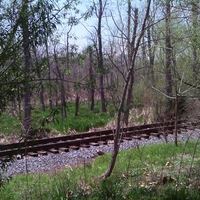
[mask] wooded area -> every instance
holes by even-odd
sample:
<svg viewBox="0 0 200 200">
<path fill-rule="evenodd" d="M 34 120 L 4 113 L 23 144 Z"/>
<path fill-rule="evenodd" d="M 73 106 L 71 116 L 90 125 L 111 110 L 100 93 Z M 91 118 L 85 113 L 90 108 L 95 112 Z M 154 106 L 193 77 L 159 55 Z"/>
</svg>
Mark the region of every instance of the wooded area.
<svg viewBox="0 0 200 200">
<path fill-rule="evenodd" d="M 130 110 L 137 105 L 152 107 L 155 119 L 165 115 L 171 115 L 172 101 L 176 96 L 184 97 L 198 97 L 199 81 L 199 1 L 172 1 L 168 0 L 162 1 L 142 1 L 134 3 L 130 0 L 112 2 L 108 0 L 92 1 L 85 13 L 78 9 L 79 2 L 75 0 L 67 1 L 62 4 L 54 0 L 50 1 L 41 0 L 35 1 L 1 1 L 1 22 L 0 20 L 1 30 L 0 39 L 1 49 L 0 97 L 1 113 L 9 110 L 18 115 L 24 110 L 23 121 L 25 132 L 28 132 L 31 126 L 31 107 L 40 106 L 43 111 L 47 105 L 52 109 L 54 105 L 61 105 L 61 112 L 63 121 L 67 116 L 67 100 L 76 100 L 77 109 L 76 116 L 78 112 L 79 101 L 86 100 L 91 101 L 91 111 L 94 107 L 94 99 L 100 99 L 102 112 L 106 112 L 106 106 L 108 101 L 113 103 L 117 110 L 120 104 L 122 93 L 124 99 L 121 108 L 124 115 L 123 120 L 127 126 L 129 120 Z M 71 42 L 74 36 L 72 28 L 78 24 L 92 19 L 97 20 L 88 32 L 88 46 L 83 49 Z M 67 37 L 66 43 L 62 46 L 58 29 L 63 26 L 67 28 L 61 33 Z M 124 87 L 127 87 L 127 92 L 123 93 Z"/>
<path fill-rule="evenodd" d="M 21 0 L 6 1 L 2 0 L 0 6 L 0 113 L 8 112 L 19 117 L 23 125 L 24 133 L 30 133 L 32 125 L 31 110 L 37 107 L 44 111 L 48 108 L 53 110 L 55 106 L 60 105 L 60 112 L 64 121 L 67 117 L 67 101 L 76 101 L 76 109 L 75 116 L 78 116 L 79 101 L 89 101 L 91 111 L 95 106 L 95 100 L 101 100 L 101 112 L 107 112 L 107 107 L 110 103 L 115 106 L 117 114 L 115 140 L 115 161 L 119 148 L 119 132 L 122 124 L 128 125 L 132 119 L 131 113 L 137 108 L 143 109 L 142 119 L 145 124 L 149 119 L 153 121 L 169 119 L 175 116 L 175 110 L 182 114 L 182 110 L 187 104 L 188 100 L 193 99 L 193 107 L 199 96 L 199 70 L 200 58 L 199 54 L 200 48 L 199 38 L 200 32 L 199 20 L 200 14 L 200 0 L 182 0 L 144 1 L 118 0 L 114 1 L 108 0 L 94 0 L 89 3 L 85 3 L 87 10 L 83 12 L 80 8 L 81 3 L 77 0 L 66 0 L 61 3 L 55 0 Z M 92 19 L 94 23 L 92 27 L 88 27 L 88 47 L 76 45 L 76 37 L 73 28 L 81 23 L 83 24 Z M 105 176 L 109 176 L 113 166 L 109 170 Z M 64 34 L 66 41 L 62 40 Z"/>
</svg>

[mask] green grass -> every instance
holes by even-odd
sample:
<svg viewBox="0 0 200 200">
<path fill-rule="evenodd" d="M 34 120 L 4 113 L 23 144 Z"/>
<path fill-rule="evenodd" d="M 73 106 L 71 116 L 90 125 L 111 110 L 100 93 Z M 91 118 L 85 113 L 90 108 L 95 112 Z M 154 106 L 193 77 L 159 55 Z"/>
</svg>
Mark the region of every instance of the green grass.
<svg viewBox="0 0 200 200">
<path fill-rule="evenodd" d="M 17 117 L 12 116 L 9 114 L 2 114 L 4 115 L 0 115 L 0 134 L 10 135 L 21 133 L 21 127 L 20 122 Z"/>
<path fill-rule="evenodd" d="M 80 132 L 87 131 L 91 128 L 96 127 L 104 127 L 112 118 L 113 120 L 113 115 L 108 113 L 102 113 L 100 110 L 100 106 L 99 102 L 96 102 L 94 111 L 90 111 L 88 102 L 80 102 L 79 111 L 78 116 L 75 116 L 75 106 L 74 102 L 67 102 L 67 117 L 63 122 L 61 116 L 61 110 L 60 106 L 54 107 L 53 112 L 48 109 L 44 112 L 39 109 L 35 108 L 32 111 L 32 123 L 33 129 L 37 131 L 40 128 L 48 132 L 52 131 L 51 132 L 56 134 L 60 133 L 67 134 L 71 131 L 75 131 Z M 17 117 L 13 117 L 8 114 L 4 114 L 0 116 L 0 134 L 9 135 L 13 134 L 18 135 L 22 133 L 22 123 Z M 44 121 L 44 126 L 42 125 Z"/>
<path fill-rule="evenodd" d="M 178 147 L 174 147 L 172 143 L 147 146 L 125 151 L 119 153 L 115 167 L 111 177 L 104 181 L 97 182 L 99 176 L 106 170 L 109 165 L 111 155 L 109 154 L 99 157 L 81 167 L 70 168 L 66 168 L 59 172 L 52 172 L 51 174 L 19 175 L 15 177 L 10 181 L 5 183 L 4 186 L 0 190 L 0 199 L 5 200 L 41 199 L 57 200 L 66 199 L 136 199 L 140 200 L 153 199 L 159 200 L 168 199 L 200 199 L 200 143 L 198 142 L 187 142 L 185 143 L 180 143 Z"/>
</svg>

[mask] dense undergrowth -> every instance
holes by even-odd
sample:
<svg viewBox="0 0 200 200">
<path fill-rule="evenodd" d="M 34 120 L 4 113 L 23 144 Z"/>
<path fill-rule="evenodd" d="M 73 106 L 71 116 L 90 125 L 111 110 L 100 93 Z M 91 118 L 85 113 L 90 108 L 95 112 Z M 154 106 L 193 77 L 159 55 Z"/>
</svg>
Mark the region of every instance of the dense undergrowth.
<svg viewBox="0 0 200 200">
<path fill-rule="evenodd" d="M 67 167 L 61 171 L 42 174 L 34 174 L 18 175 L 11 180 L 4 183 L 4 187 L 0 188 L 0 199 L 5 200 L 21 200 L 25 199 L 40 200 L 83 199 L 111 199 L 115 200 L 128 199 L 157 199 L 161 200 L 166 199 L 200 199 L 200 142 L 196 141 L 180 143 L 177 148 L 171 143 L 158 144 L 149 146 L 141 147 L 131 150 L 121 151 L 118 157 L 112 176 L 104 181 L 98 181 L 98 177 L 107 169 L 111 156 L 110 154 L 99 157 L 93 161 L 84 163 L 83 166 L 75 167 L 73 168 Z"/>
</svg>

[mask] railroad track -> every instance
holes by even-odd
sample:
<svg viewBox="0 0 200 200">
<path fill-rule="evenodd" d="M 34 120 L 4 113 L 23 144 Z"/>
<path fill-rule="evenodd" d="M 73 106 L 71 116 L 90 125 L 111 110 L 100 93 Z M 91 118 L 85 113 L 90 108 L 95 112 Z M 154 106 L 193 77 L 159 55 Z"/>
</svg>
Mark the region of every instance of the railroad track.
<svg viewBox="0 0 200 200">
<path fill-rule="evenodd" d="M 64 136 L 50 138 L 30 140 L 17 143 L 8 144 L 0 145 L 0 157 L 10 157 L 14 155 L 21 155 L 36 156 L 47 155 L 48 153 L 52 153 L 56 154 L 60 152 L 67 152 L 71 150 L 77 150 L 82 147 L 83 148 L 88 148 L 91 146 L 99 146 L 99 145 L 112 143 L 114 139 L 114 134 L 116 130 L 111 128 L 110 130 L 104 130 L 92 132 L 87 132 L 83 133 Z M 140 140 L 143 138 L 148 139 L 150 136 L 155 137 L 160 137 L 161 135 L 165 136 L 169 134 L 173 134 L 175 129 L 175 121 L 166 121 L 168 122 L 163 122 L 144 125 L 121 128 L 120 133 L 121 143 L 125 140 L 134 140 L 132 139 Z M 185 120 L 179 120 L 177 126 L 177 130 L 180 132 L 181 129 L 186 129 Z"/>
</svg>

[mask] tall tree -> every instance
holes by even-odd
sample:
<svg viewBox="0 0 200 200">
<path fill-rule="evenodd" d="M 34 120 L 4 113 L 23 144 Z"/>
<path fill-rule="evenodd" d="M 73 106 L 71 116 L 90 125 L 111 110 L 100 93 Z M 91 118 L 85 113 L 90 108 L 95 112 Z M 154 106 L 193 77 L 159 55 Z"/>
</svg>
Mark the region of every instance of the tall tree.
<svg viewBox="0 0 200 200">
<path fill-rule="evenodd" d="M 121 98 L 120 104 L 118 109 L 117 118 L 116 129 L 114 135 L 114 147 L 112 156 L 110 164 L 108 168 L 104 174 L 99 178 L 101 179 L 105 179 L 110 176 L 114 168 L 119 150 L 120 144 L 120 140 L 121 122 L 121 117 L 123 110 L 126 96 L 128 88 L 131 78 L 134 68 L 135 64 L 136 56 L 138 52 L 139 47 L 141 42 L 142 37 L 143 37 L 146 26 L 146 22 L 148 17 L 151 3 L 151 0 L 148 0 L 147 4 L 146 9 L 145 15 L 143 20 L 141 30 L 139 35 L 138 36 L 133 55 L 131 65 L 127 73 L 126 80 L 125 78 L 125 83 Z"/>
<path fill-rule="evenodd" d="M 171 0 L 166 0 L 166 4 L 165 19 L 166 32 L 165 43 L 165 57 L 166 55 L 165 62 L 165 67 L 166 73 L 165 71 L 166 79 L 166 94 L 169 98 L 167 100 L 166 111 L 166 115 L 171 107 L 172 88 L 172 74 L 171 69 L 172 71 L 172 64 L 173 60 L 172 59 L 172 53 L 171 36 Z"/>
<path fill-rule="evenodd" d="M 87 50 L 88 50 L 89 58 L 89 81 L 90 97 L 90 110 L 94 110 L 94 106 L 95 100 L 94 102 L 95 98 L 94 99 L 95 91 L 95 79 L 93 69 L 93 50 L 92 46 L 89 46 Z"/>
<path fill-rule="evenodd" d="M 19 103 L 22 98 L 22 85 L 20 84 L 24 76 L 22 70 L 20 57 L 21 55 L 21 35 L 17 34 L 21 23 L 21 18 L 23 11 L 21 7 L 19 6 L 18 2 L 13 2 L 13 4 L 6 4 L 5 2 L 1 2 L 0 7 L 0 49 L 1 53 L 0 54 L 0 115 L 6 108 L 8 103 L 13 102 L 14 104 L 17 99 Z M 14 9 L 19 7 L 21 9 Z"/>
<path fill-rule="evenodd" d="M 197 0 L 193 0 L 195 1 L 191 1 L 192 10 L 191 8 L 192 16 L 192 33 L 193 37 L 192 35 L 193 40 L 192 38 L 193 57 L 193 65 L 192 63 L 193 71 L 193 75 L 195 79 L 196 82 L 198 79 L 199 70 L 200 64 L 198 60 L 199 60 L 198 53 L 199 55 L 199 39 L 198 35 L 199 27 L 198 13 L 199 5 L 199 1 Z"/>
<path fill-rule="evenodd" d="M 56 53 L 56 49 L 54 45 L 54 59 L 55 63 L 58 76 L 58 77 L 60 81 L 60 90 L 61 106 L 61 110 L 62 118 L 63 122 L 65 120 L 67 115 L 66 108 L 65 92 L 64 81 L 64 75 L 61 69 L 60 68 L 58 58 Z"/>
<path fill-rule="evenodd" d="M 96 31 L 97 31 L 97 37 L 98 45 L 97 50 L 98 68 L 100 76 L 99 79 L 99 83 L 101 99 L 101 110 L 102 112 L 106 112 L 106 102 L 105 97 L 104 80 L 104 76 L 105 72 L 104 65 L 103 54 L 102 37 L 102 21 L 103 15 L 107 2 L 107 0 L 104 3 L 103 0 L 98 0 L 98 5 L 94 1 L 95 12 L 97 13 L 95 13 L 98 19 L 98 23 Z"/>
<path fill-rule="evenodd" d="M 39 80 L 39 95 L 41 110 L 44 111 L 46 110 L 45 106 L 44 97 L 44 85 L 42 79 L 42 72 L 41 68 L 44 68 L 40 66 L 42 66 L 42 60 L 44 59 L 39 58 L 39 55 L 37 54 L 37 50 L 34 46 L 33 48 L 34 57 L 36 68 L 36 70 L 37 76 Z"/>
<path fill-rule="evenodd" d="M 148 77 L 150 81 L 150 85 L 153 86 L 155 86 L 155 82 L 154 71 L 153 66 L 154 68 L 155 53 L 155 49 L 156 45 L 154 45 L 154 28 L 152 18 L 153 20 L 154 16 L 150 16 L 150 13 L 147 20 L 147 35 L 148 51 L 149 63 L 147 65 L 148 73 Z"/>
<path fill-rule="evenodd" d="M 128 64 L 127 62 L 129 69 L 133 64 L 133 57 L 135 53 L 135 48 L 137 35 L 138 19 L 138 10 L 136 7 L 134 10 L 134 21 L 133 30 L 131 30 L 132 24 L 132 9 L 131 0 L 128 0 L 128 16 L 127 31 L 128 29 L 127 38 L 128 56 Z M 127 95 L 125 109 L 124 121 L 126 125 L 128 125 L 129 113 L 129 112 L 131 108 L 131 104 L 133 91 L 134 79 L 134 70 L 136 69 L 133 69 L 133 70 L 130 77 L 130 83 L 129 83 Z M 133 67 L 135 68 L 134 65 Z"/>
<path fill-rule="evenodd" d="M 29 22 L 29 13 L 28 9 L 29 1 L 27 0 L 23 0 L 22 3 L 22 7 L 23 13 L 22 11 L 23 17 L 21 19 L 22 32 L 23 38 L 23 44 L 24 62 L 24 78 L 25 76 L 24 90 L 24 129 L 26 133 L 29 133 L 31 128 L 31 98 L 30 80 L 31 61 L 30 46 L 30 41 Z"/>
</svg>

